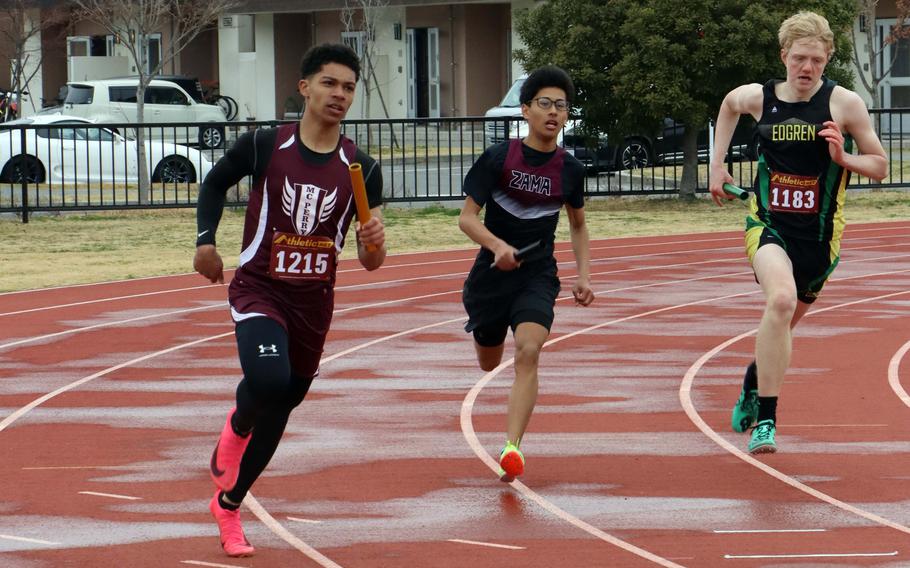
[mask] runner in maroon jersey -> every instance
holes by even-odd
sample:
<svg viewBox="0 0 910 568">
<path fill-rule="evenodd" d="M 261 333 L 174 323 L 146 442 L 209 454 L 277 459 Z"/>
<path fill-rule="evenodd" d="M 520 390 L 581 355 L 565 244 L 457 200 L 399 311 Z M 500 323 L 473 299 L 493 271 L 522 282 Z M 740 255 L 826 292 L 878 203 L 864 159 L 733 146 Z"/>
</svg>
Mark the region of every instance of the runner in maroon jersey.
<svg viewBox="0 0 910 568">
<path fill-rule="evenodd" d="M 362 163 L 372 219 L 357 229 L 358 258 L 366 270 L 377 270 L 385 260 L 384 230 L 381 218 L 382 176 L 377 164 L 340 133 L 340 124 L 353 101 L 360 70 L 357 55 L 347 46 L 327 44 L 312 48 L 302 59 L 299 89 L 307 104 L 300 122 L 246 133 L 222 157 L 201 185 L 197 210 L 198 234 L 194 268 L 212 282 L 223 282 L 223 264 L 214 244 L 227 190 L 249 175 L 254 178 L 246 214 L 241 255 L 228 294 L 243 375 L 236 392 L 236 408 L 229 413 L 210 461 L 211 476 L 218 488 L 209 507 L 218 524 L 223 548 L 229 556 L 249 556 L 255 551 L 243 534 L 238 507 L 277 449 L 291 411 L 302 402 L 317 371 L 333 312 L 337 259 L 356 211 L 348 165 L 355 162 Z"/>
<path fill-rule="evenodd" d="M 487 148 L 465 177 L 463 191 L 467 196 L 459 220 L 460 228 L 481 247 L 463 290 L 463 302 L 469 317 L 465 330 L 473 333 L 478 362 L 483 370 L 490 371 L 500 364 L 504 349 L 504 341 L 510 326 L 515 340 L 515 376 L 508 402 L 507 440 L 500 454 L 500 479 L 509 483 L 524 472 L 524 457 L 519 447 L 535 405 L 538 391 L 538 357 L 554 319 L 554 305 L 560 286 L 553 250 L 560 210 L 565 205 L 578 273 L 572 291 L 577 305 L 587 306 L 595 299 L 589 280 L 589 239 L 584 216 L 584 166 L 556 143 L 566 121 L 574 87 L 569 75 L 559 67 L 548 66 L 532 71 L 520 90 L 523 117 L 527 120 L 529 132 L 526 138 L 508 140 Z M 531 249 L 519 261 L 515 254 L 527 247 Z M 480 209 L 487 206 L 483 222 L 479 217 Z"/>
</svg>

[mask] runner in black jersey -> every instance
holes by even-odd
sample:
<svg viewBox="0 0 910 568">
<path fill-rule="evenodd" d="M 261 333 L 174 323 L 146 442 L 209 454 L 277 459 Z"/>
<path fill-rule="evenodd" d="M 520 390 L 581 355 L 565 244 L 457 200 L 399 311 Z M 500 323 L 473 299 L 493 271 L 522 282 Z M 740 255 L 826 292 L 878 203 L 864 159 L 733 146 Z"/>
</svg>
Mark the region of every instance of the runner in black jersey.
<svg viewBox="0 0 910 568">
<path fill-rule="evenodd" d="M 523 84 L 520 94 L 523 115 L 530 130 L 527 138 L 509 140 L 488 148 L 471 168 L 464 181 L 464 191 L 467 195 L 458 225 L 472 240 L 481 245 L 474 265 L 464 285 L 463 300 L 469 319 L 465 329 L 473 333 L 479 365 L 486 371 L 494 369 L 502 359 L 506 334 L 511 326 L 515 342 L 515 377 L 510 394 L 508 409 L 507 441 L 500 455 L 500 479 L 510 482 L 524 471 L 524 458 L 519 446 L 535 405 L 538 389 L 537 369 L 539 353 L 548 336 L 554 315 L 553 308 L 560 286 L 553 254 L 555 233 L 561 208 L 565 205 L 570 225 L 570 234 L 578 272 L 572 291 L 577 304 L 587 307 L 595 298 L 589 282 L 589 239 L 584 216 L 584 169 L 581 163 L 557 145 L 557 137 L 566 122 L 574 88 L 570 77 L 559 67 L 543 67 L 532 72 Z M 542 243 L 518 262 L 514 255 L 517 250 L 538 241 Z M 480 221 L 479 212 L 485 206 L 485 219 Z"/>
<path fill-rule="evenodd" d="M 211 476 L 218 488 L 209 505 L 218 524 L 223 548 L 229 556 L 249 556 L 255 551 L 243 535 L 238 507 L 277 449 L 291 411 L 302 402 L 316 374 L 333 311 L 336 264 L 356 210 L 348 165 L 356 161 L 362 164 L 373 219 L 357 229 L 358 259 L 367 270 L 377 269 L 385 259 L 384 232 L 381 216 L 382 178 L 377 164 L 340 133 L 340 124 L 352 102 L 360 68 L 356 54 L 347 46 L 326 44 L 312 48 L 302 59 L 299 89 L 307 104 L 300 122 L 243 134 L 212 169 L 201 186 L 197 209 L 197 248 L 193 267 L 212 282 L 223 282 L 223 264 L 214 242 L 227 190 L 249 175 L 254 179 L 248 203 L 240 262 L 228 291 L 243 376 L 236 390 L 236 409 L 229 412 L 210 463 Z"/>
<path fill-rule="evenodd" d="M 851 171 L 879 181 L 887 175 L 888 159 L 874 131 L 865 104 L 857 94 L 838 86 L 822 74 L 834 50 L 833 35 L 826 20 L 813 12 L 801 12 L 785 20 L 780 29 L 781 58 L 787 70 L 786 80 L 740 86 L 728 93 L 719 111 L 710 176 L 710 190 L 715 203 L 722 204 L 724 182 L 733 182 L 723 163 L 739 114 L 750 114 L 757 120 L 760 139 L 758 166 L 750 215 L 746 219 L 746 251 L 767 302 L 756 339 L 755 359 L 746 371 L 743 387 L 731 417 L 732 428 L 742 433 L 755 423 L 748 449 L 753 453 L 776 452 L 775 433 L 777 400 L 790 359 L 792 344 L 791 330 L 804 315 L 837 264 L 844 225 L 843 209 L 845 192 Z M 854 140 L 860 154 L 851 154 Z"/>
</svg>

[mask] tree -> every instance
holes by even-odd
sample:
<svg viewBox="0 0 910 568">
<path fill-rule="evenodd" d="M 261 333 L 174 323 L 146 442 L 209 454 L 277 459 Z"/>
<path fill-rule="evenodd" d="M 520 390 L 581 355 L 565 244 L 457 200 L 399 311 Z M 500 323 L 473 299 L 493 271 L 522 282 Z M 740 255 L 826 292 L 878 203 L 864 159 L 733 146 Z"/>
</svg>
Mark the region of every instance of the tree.
<svg viewBox="0 0 910 568">
<path fill-rule="evenodd" d="M 11 69 L 11 82 L 10 89 L 21 108 L 24 93 L 31 91 L 29 85 L 31 81 L 40 70 L 44 52 L 41 47 L 41 34 L 51 29 L 63 20 L 62 10 L 51 7 L 41 10 L 48 3 L 37 0 L 7 0 L 0 9 L 0 61 L 9 60 Z M 2 110 L 1 122 L 13 118 L 11 105 L 7 104 Z M 31 97 L 32 105 L 34 107 L 34 97 Z"/>
<path fill-rule="evenodd" d="M 139 75 L 137 91 L 137 111 L 139 124 L 144 122 L 144 95 L 150 81 L 194 39 L 201 33 L 215 24 L 219 15 L 229 12 L 241 4 L 238 0 L 71 0 L 75 8 L 74 19 L 94 22 L 116 37 L 126 48 Z M 147 58 L 150 35 L 172 27 L 173 31 L 170 46 L 153 69 L 149 70 Z M 140 182 L 140 203 L 147 203 L 149 199 L 150 185 L 145 149 L 145 131 L 138 127 L 136 137 L 137 141 Z"/>
<path fill-rule="evenodd" d="M 877 44 L 876 39 L 876 17 L 879 0 L 857 0 L 860 15 L 866 23 L 865 57 L 860 57 L 854 28 L 850 28 L 853 42 L 853 61 L 857 73 L 864 87 L 871 96 L 873 108 L 881 108 L 881 100 L 879 87 L 880 83 L 890 75 L 898 54 L 896 47 L 897 42 L 910 36 L 910 0 L 895 0 L 896 16 L 896 22 Z M 884 60 L 884 51 L 890 46 L 894 46 L 891 50 L 891 56 L 889 60 Z M 864 68 L 868 68 L 868 76 Z"/>
<path fill-rule="evenodd" d="M 722 2 L 707 0 L 552 0 L 520 16 L 517 29 L 527 47 L 515 53 L 528 69 L 547 63 L 563 66 L 574 78 L 578 92 L 575 103 L 589 132 L 606 132 L 611 139 L 623 140 L 626 133 L 655 132 L 666 116 L 685 124 L 684 157 L 680 196 L 693 197 L 697 181 L 697 134 L 716 113 L 727 91 L 743 83 L 760 82 L 783 75 L 777 33 L 781 21 L 801 9 L 818 11 L 827 17 L 838 38 L 835 58 L 829 66 L 829 75 L 851 85 L 843 47 L 849 47 L 848 29 L 856 15 L 853 0 L 726 0 Z"/>
</svg>

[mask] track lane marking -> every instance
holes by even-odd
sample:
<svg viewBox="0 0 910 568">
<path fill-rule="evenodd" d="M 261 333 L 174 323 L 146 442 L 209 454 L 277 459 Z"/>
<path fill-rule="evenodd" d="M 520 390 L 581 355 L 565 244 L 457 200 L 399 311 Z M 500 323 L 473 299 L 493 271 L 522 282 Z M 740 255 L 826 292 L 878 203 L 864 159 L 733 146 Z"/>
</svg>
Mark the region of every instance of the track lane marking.
<svg viewBox="0 0 910 568">
<path fill-rule="evenodd" d="M 685 413 L 699 430 L 727 452 L 778 480 L 823 502 L 877 524 L 891 528 L 910 535 L 910 528 L 894 521 L 847 503 L 803 483 L 744 452 L 721 436 L 707 424 L 695 408 L 691 396 L 692 384 L 697 373 L 710 359 L 728 347 L 758 332 L 756 328 L 726 340 L 707 352 L 692 364 L 685 374 L 679 388 L 679 399 Z M 909 294 L 910 290 L 896 292 L 842 303 L 808 312 L 807 316 L 822 313 L 836 309 L 872 302 Z M 868 277 L 910 272 L 906 270 L 869 274 Z M 855 279 L 859 276 L 847 279 Z"/>
<path fill-rule="evenodd" d="M 104 497 L 117 499 L 124 500 L 142 500 L 141 497 L 132 496 L 116 494 L 106 493 L 90 491 L 79 491 L 78 494 L 92 496 Z"/>
<path fill-rule="evenodd" d="M 899 372 L 899 367 L 902 360 L 910 349 L 910 340 L 896 352 L 889 362 L 888 373 L 888 382 L 892 389 L 898 397 L 906 406 L 910 407 L 910 396 L 900 383 Z"/>
<path fill-rule="evenodd" d="M 459 539 L 447 539 L 447 542 L 457 543 L 480 546 L 512 550 L 526 550 L 526 547 L 493 543 L 469 540 Z"/>
</svg>

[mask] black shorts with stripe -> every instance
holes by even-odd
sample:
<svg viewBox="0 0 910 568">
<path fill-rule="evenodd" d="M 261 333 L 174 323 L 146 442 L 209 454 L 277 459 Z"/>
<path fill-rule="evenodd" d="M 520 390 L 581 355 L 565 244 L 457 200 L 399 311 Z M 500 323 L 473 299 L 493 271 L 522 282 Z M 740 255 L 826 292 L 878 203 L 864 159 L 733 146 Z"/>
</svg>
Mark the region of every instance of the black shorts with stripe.
<svg viewBox="0 0 910 568">
<path fill-rule="evenodd" d="M 551 256 L 534 262 L 524 262 L 514 271 L 501 271 L 495 268 L 490 268 L 488 259 L 478 259 L 464 283 L 463 294 L 463 303 L 469 319 L 465 327 L 465 332 L 473 332 L 480 345 L 493 346 L 503 343 L 509 327 L 513 330 L 521 323 L 537 323 L 550 330 L 554 317 L 554 304 L 560 290 L 560 284 L 555 261 Z"/>
<path fill-rule="evenodd" d="M 813 303 L 817 298 L 828 278 L 838 264 L 839 242 L 786 238 L 766 226 L 758 225 L 748 228 L 745 237 L 747 254 L 751 262 L 758 249 L 769 244 L 775 244 L 784 249 L 792 264 L 798 300 L 807 304 Z"/>
</svg>

